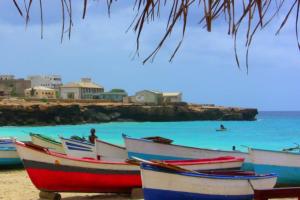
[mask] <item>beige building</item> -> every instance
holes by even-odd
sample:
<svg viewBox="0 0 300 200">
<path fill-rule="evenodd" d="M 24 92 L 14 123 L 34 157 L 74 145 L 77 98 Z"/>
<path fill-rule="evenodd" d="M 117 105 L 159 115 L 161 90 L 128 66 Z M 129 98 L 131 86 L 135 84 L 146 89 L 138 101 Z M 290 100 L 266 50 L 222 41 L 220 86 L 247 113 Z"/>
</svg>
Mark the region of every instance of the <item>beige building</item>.
<svg viewBox="0 0 300 200">
<path fill-rule="evenodd" d="M 30 88 L 31 86 L 31 81 L 22 79 L 14 79 L 16 78 L 12 75 L 0 75 L 0 96 L 13 96 L 22 97 L 24 96 L 24 92 L 26 88 Z"/>
<path fill-rule="evenodd" d="M 60 87 L 60 97 L 63 99 L 99 99 L 100 95 L 100 93 L 104 92 L 104 88 L 101 86 L 92 82 L 90 78 L 82 78 L 80 82 L 70 83 L 64 85 Z"/>
<path fill-rule="evenodd" d="M 164 92 L 163 95 L 163 102 L 166 103 L 175 103 L 182 102 L 182 93 L 180 92 Z"/>
<path fill-rule="evenodd" d="M 55 99 L 56 97 L 56 91 L 53 89 L 48 88 L 46 87 L 40 86 L 36 86 L 31 88 L 25 89 L 25 96 L 29 98 L 46 99 Z"/>
</svg>

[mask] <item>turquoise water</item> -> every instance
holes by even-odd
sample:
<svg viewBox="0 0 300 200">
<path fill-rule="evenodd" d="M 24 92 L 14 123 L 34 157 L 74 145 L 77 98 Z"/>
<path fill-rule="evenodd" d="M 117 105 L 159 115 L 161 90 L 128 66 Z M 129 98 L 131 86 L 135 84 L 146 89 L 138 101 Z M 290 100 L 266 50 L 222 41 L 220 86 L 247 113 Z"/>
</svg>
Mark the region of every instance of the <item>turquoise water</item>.
<svg viewBox="0 0 300 200">
<path fill-rule="evenodd" d="M 118 144 L 123 144 L 121 134 L 124 133 L 133 137 L 141 137 L 157 135 L 173 139 L 176 144 L 180 144 L 199 147 L 204 147 L 208 148 L 230 150 L 234 144 L 240 150 L 247 150 L 242 145 L 259 148 L 278 150 L 288 147 L 295 146 L 294 143 L 300 143 L 300 112 L 261 112 L 257 117 L 257 121 L 247 121 L 243 122 L 233 121 L 228 121 L 224 122 L 218 121 L 205 121 L 183 122 L 147 122 L 143 123 L 131 122 L 75 125 L 55 126 L 33 127 L 0 127 L 0 137 L 14 136 L 21 140 L 29 140 L 28 132 L 32 132 L 45 134 L 58 140 L 58 136 L 70 137 L 71 135 L 88 136 L 90 128 L 95 128 L 97 132 L 98 137 L 104 140 Z M 215 131 L 221 123 L 229 130 L 225 132 L 219 132 Z"/>
</svg>

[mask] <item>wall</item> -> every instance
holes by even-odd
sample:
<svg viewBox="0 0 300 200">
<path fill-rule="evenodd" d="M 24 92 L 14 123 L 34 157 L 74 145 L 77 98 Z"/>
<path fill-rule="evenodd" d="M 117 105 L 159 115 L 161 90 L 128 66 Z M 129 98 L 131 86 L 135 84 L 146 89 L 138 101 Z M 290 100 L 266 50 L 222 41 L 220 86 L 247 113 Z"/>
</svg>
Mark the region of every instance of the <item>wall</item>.
<svg viewBox="0 0 300 200">
<path fill-rule="evenodd" d="M 63 99 L 69 99 L 68 97 L 68 93 L 74 93 L 74 99 L 79 99 L 81 98 L 79 88 L 61 88 L 60 91 L 60 97 Z"/>
</svg>

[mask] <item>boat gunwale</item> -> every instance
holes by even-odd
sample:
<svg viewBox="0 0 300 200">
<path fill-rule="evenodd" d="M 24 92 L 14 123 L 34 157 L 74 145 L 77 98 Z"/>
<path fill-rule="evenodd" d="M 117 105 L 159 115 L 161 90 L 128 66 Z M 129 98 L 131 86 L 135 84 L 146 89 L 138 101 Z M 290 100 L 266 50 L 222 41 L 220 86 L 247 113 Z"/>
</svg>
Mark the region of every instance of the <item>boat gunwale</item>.
<svg viewBox="0 0 300 200">
<path fill-rule="evenodd" d="M 28 146 L 24 143 L 17 141 L 15 142 L 16 146 L 20 146 L 37 151 L 41 153 L 56 157 L 65 159 L 70 160 L 84 162 L 96 164 L 112 164 L 127 165 L 131 165 L 131 164 L 124 162 L 105 161 L 97 160 L 87 159 L 81 158 L 77 158 L 68 156 L 65 154 L 56 153 L 52 151 L 45 148 L 42 149 L 44 150 L 39 150 L 33 147 L 29 146 Z"/>
<path fill-rule="evenodd" d="M 98 141 L 106 144 L 112 146 L 116 147 L 123 150 L 126 150 L 126 147 L 121 146 L 107 142 L 99 139 L 96 139 L 96 143 Z"/>
<path fill-rule="evenodd" d="M 62 143 L 50 138 L 46 137 L 43 136 L 43 135 L 36 133 L 30 133 L 31 138 L 32 137 L 35 137 L 39 139 L 50 143 L 58 146 L 62 145 Z"/>
<path fill-rule="evenodd" d="M 262 149 L 256 148 L 249 148 L 251 153 L 251 151 L 258 151 L 269 152 L 283 154 L 295 155 L 299 155 L 300 157 L 300 152 L 283 151 L 275 150 Z"/>
<path fill-rule="evenodd" d="M 186 146 L 182 145 L 174 144 L 167 144 L 159 143 L 144 139 L 134 138 L 131 137 L 123 134 L 124 135 L 122 135 L 124 139 L 128 139 L 140 141 L 152 143 L 157 144 L 159 144 L 171 146 L 187 148 L 192 149 L 198 150 L 201 149 L 199 150 L 214 151 L 223 152 L 236 154 L 240 153 L 241 154 L 249 155 L 249 153 L 247 152 L 238 151 L 222 150 L 218 149 L 214 150 L 215 149 L 202 148 Z"/>
<path fill-rule="evenodd" d="M 268 174 L 248 175 L 240 176 L 242 175 L 233 176 L 235 175 L 218 175 L 202 173 L 198 172 L 199 173 L 187 172 L 177 171 L 165 168 L 163 168 L 155 164 L 143 163 L 141 165 L 141 169 L 151 171 L 159 172 L 163 173 L 174 174 L 184 176 L 199 178 L 219 179 L 232 180 L 253 180 L 266 179 L 277 178 L 277 175 L 273 173 Z"/>
</svg>

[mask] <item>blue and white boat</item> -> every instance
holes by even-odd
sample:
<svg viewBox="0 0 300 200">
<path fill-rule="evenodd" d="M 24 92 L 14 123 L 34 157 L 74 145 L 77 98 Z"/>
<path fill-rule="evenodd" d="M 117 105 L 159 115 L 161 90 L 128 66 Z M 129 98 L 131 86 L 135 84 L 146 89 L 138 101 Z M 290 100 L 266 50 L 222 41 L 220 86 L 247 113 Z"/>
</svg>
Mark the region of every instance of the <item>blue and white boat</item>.
<svg viewBox="0 0 300 200">
<path fill-rule="evenodd" d="M 5 138 L 0 139 L 0 166 L 8 166 L 17 165 L 21 164 L 21 161 L 18 155 L 14 144 L 13 139 Z"/>
<path fill-rule="evenodd" d="M 251 159 L 252 159 L 255 172 L 260 173 L 270 173 L 270 172 L 278 174 L 278 179 L 277 184 L 279 185 L 300 186 L 300 153 L 294 152 L 277 151 L 257 149 L 251 148 L 249 150 Z"/>
<path fill-rule="evenodd" d="M 87 141 L 83 141 L 63 138 L 61 136 L 61 140 L 63 145 L 64 150 L 68 156 L 74 157 L 77 158 L 91 158 L 100 160 L 115 161 L 123 161 L 127 159 L 128 158 L 126 149 L 124 147 L 106 142 L 99 139 L 95 140 L 95 144 L 92 144 Z"/>
<path fill-rule="evenodd" d="M 67 139 L 62 137 L 60 137 L 65 153 L 69 156 L 75 158 L 86 158 L 97 159 L 97 155 L 95 145 L 87 141 L 83 141 L 71 139 Z"/>
<path fill-rule="evenodd" d="M 187 172 L 181 172 L 151 164 L 141 163 L 141 173 L 144 197 L 145 200 L 164 200 L 168 199 L 177 200 L 184 200 L 182 199 L 194 200 L 252 200 L 254 195 L 254 189 L 272 189 L 276 183 L 276 175 L 272 174 L 266 175 L 259 175 L 233 174 L 229 175 L 219 173 L 215 174 L 210 174 Z"/>
<path fill-rule="evenodd" d="M 199 148 L 170 144 L 154 142 L 154 141 L 146 139 L 138 139 L 129 137 L 123 134 L 123 136 L 128 155 L 129 158 L 136 157 L 141 158 L 147 160 L 186 160 L 193 159 L 214 158 L 218 157 L 229 156 L 240 157 L 245 159 L 244 163 L 242 167 L 243 170 L 253 170 L 249 154 L 245 152 L 235 151 L 214 150 L 212 149 Z"/>
</svg>

